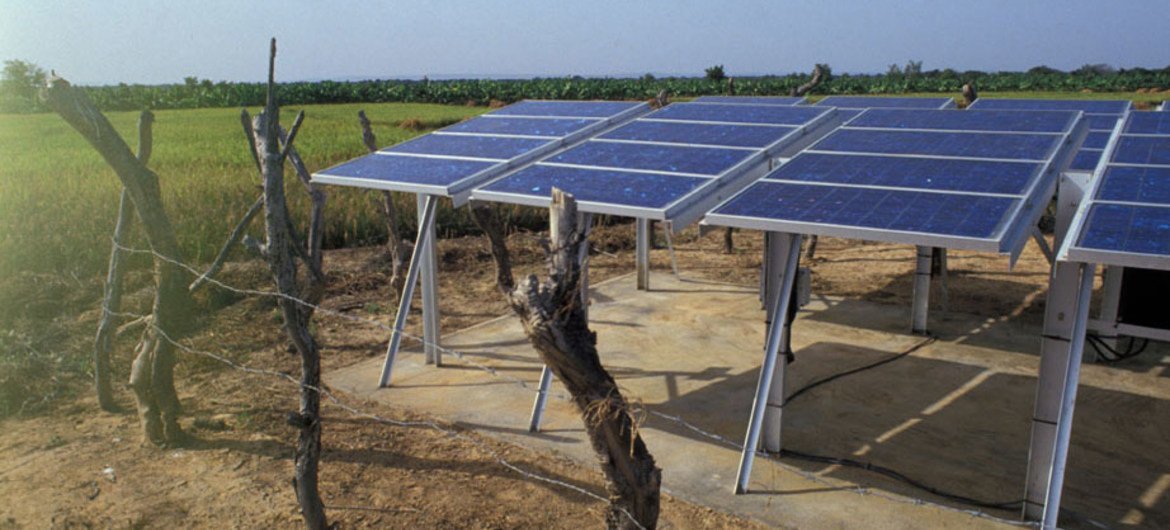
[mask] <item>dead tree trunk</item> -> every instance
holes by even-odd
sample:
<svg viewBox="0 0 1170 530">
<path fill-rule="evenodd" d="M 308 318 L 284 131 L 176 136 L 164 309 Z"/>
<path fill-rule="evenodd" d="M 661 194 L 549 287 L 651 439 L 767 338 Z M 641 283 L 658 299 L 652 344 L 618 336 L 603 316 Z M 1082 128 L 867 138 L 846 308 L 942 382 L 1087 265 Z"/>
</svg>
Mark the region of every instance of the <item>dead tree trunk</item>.
<svg viewBox="0 0 1170 530">
<path fill-rule="evenodd" d="M 104 292 L 103 303 L 104 310 L 100 319 L 95 341 L 94 360 L 95 387 L 100 408 L 108 412 L 115 412 L 119 409 L 113 399 L 110 369 L 110 355 L 118 321 L 116 314 L 121 311 L 122 288 L 124 275 L 122 259 L 123 253 L 121 248 L 125 243 L 125 235 L 130 225 L 133 205 L 127 190 L 123 187 L 120 198 L 118 216 L 115 226 Z M 152 150 L 152 124 L 155 116 L 147 109 L 140 114 L 138 125 L 138 147 L 137 158 L 144 166 L 148 163 Z"/>
<path fill-rule="evenodd" d="M 812 75 L 809 81 L 803 84 L 793 88 L 790 92 L 790 96 L 795 97 L 802 97 L 822 83 L 824 79 L 824 68 L 818 63 L 814 68 Z"/>
<path fill-rule="evenodd" d="M 585 428 L 607 481 L 610 505 L 606 520 L 608 528 L 655 528 L 658 516 L 661 472 L 641 439 L 632 408 L 622 395 L 615 381 L 600 363 L 596 345 L 596 334 L 589 329 L 586 313 L 579 294 L 582 269 L 578 249 L 586 241 L 583 232 L 576 226 L 577 208 L 572 196 L 554 188 L 550 213 L 549 276 L 542 284 L 534 274 L 516 284 L 512 276 L 510 258 L 505 242 L 503 224 L 488 206 L 478 205 L 472 209 L 474 220 L 488 235 L 497 267 L 497 284 L 512 309 L 520 318 L 530 341 L 544 362 L 569 391 L 584 420 Z"/>
<path fill-rule="evenodd" d="M 734 228 L 730 227 L 726 227 L 724 231 L 723 244 L 723 253 L 728 254 L 732 254 L 734 251 Z"/>
<path fill-rule="evenodd" d="M 50 107 L 60 115 L 92 145 L 115 171 L 134 205 L 150 246 L 156 254 L 154 259 L 157 288 L 153 306 L 151 331 L 138 348 L 138 354 L 132 366 L 130 384 L 135 394 L 146 440 L 159 445 L 179 445 L 186 439 L 176 419 L 181 411 L 173 381 L 174 347 L 171 341 L 178 337 L 190 320 L 191 301 L 183 281 L 183 271 L 176 263 L 181 257 L 173 228 L 163 206 L 157 175 L 133 154 L 125 142 L 84 93 L 71 87 L 65 80 L 53 77 L 44 93 Z"/>
<path fill-rule="evenodd" d="M 407 250 L 399 233 L 396 208 L 393 199 L 393 192 L 383 190 L 381 207 L 384 213 L 387 230 L 387 243 L 386 248 L 391 264 L 391 277 L 390 282 L 396 293 L 401 294 L 405 282 L 404 269 Z M 371 154 L 378 150 L 376 137 L 372 131 L 371 124 L 364 111 L 359 111 L 358 116 L 363 131 L 362 138 L 364 145 Z"/>
<path fill-rule="evenodd" d="M 965 102 L 965 107 L 971 105 L 978 97 L 977 91 L 973 82 L 969 82 L 962 86 L 961 93 L 964 98 Z"/>
<path fill-rule="evenodd" d="M 325 194 L 308 182 L 308 174 L 292 147 L 304 115 L 299 114 L 286 136 L 279 124 L 279 109 L 275 93 L 274 70 L 276 47 L 274 38 L 271 42 L 266 107 L 253 123 L 254 136 L 248 139 L 250 148 L 258 155 L 264 190 L 266 237 L 265 254 L 279 291 L 284 295 L 279 301 L 285 331 L 301 357 L 301 386 L 299 410 L 288 414 L 288 422 L 299 429 L 293 484 L 306 526 L 311 530 L 327 529 L 327 520 L 318 489 L 318 472 L 321 447 L 320 388 L 320 350 L 309 329 L 313 308 L 295 301 L 300 298 L 312 305 L 318 304 L 324 293 L 324 275 L 321 268 L 321 231 Z M 292 160 L 313 201 L 307 244 L 299 238 L 292 223 L 285 197 L 283 171 L 285 159 Z M 308 269 L 304 287 L 298 280 L 298 257 Z"/>
</svg>

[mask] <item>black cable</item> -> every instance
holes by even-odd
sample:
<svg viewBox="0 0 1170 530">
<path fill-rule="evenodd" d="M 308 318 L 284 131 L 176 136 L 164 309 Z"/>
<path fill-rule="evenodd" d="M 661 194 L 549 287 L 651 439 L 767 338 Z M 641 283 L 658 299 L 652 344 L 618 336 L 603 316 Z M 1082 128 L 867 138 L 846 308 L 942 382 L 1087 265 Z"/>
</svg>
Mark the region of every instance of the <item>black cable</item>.
<svg viewBox="0 0 1170 530">
<path fill-rule="evenodd" d="M 930 337 L 929 339 L 919 343 L 910 348 L 891 357 L 866 365 L 835 374 L 812 382 L 795 391 L 786 398 L 785 404 L 790 403 L 800 395 L 812 389 L 840 378 L 844 377 L 884 365 L 907 356 L 927 345 L 932 343 L 937 339 Z"/>
<path fill-rule="evenodd" d="M 1145 351 L 1150 341 L 1143 338 L 1139 346 L 1136 338 L 1130 337 L 1125 351 L 1120 351 L 1107 344 L 1105 340 L 1098 336 L 1093 334 L 1086 334 L 1086 342 L 1094 348 L 1098 362 L 1110 364 L 1126 360 L 1141 354 Z"/>
<path fill-rule="evenodd" d="M 1012 510 L 1023 507 L 1024 499 L 1000 502 L 986 501 L 944 491 L 911 478 L 893 469 L 871 463 L 845 458 L 840 458 L 813 454 L 785 449 L 780 451 L 780 456 L 820 463 L 844 466 L 873 472 L 904 483 L 915 488 L 952 501 L 981 508 L 992 509 Z"/>
</svg>

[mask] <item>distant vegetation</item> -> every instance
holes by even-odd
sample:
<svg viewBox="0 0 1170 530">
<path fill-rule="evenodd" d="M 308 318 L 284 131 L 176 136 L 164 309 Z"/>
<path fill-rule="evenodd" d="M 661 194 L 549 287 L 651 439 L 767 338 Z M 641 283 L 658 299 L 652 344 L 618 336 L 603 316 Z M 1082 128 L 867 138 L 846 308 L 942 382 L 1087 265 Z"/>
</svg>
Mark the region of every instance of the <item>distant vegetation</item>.
<svg viewBox="0 0 1170 530">
<path fill-rule="evenodd" d="M 684 97 L 725 93 L 727 73 L 721 64 L 707 68 L 702 77 L 656 77 L 651 75 L 627 79 L 570 77 L 515 80 L 381 80 L 346 82 L 331 81 L 282 83 L 281 99 L 289 105 L 394 102 L 487 105 L 493 101 L 508 103 L 523 99 L 596 99 L 627 100 L 648 99 L 664 89 L 673 96 Z M 1117 69 L 1105 64 L 1089 64 L 1068 73 L 1041 65 L 1024 72 L 995 72 L 943 70 L 923 70 L 921 61 L 909 61 L 905 66 L 891 65 L 885 74 L 837 74 L 814 90 L 813 94 L 897 94 L 913 92 L 958 93 L 964 83 L 974 82 L 982 94 L 1007 91 L 1120 92 L 1170 89 L 1170 69 Z M 153 85 L 116 85 L 85 88 L 102 110 L 168 109 L 255 106 L 262 104 L 264 93 L 261 83 L 215 82 L 189 77 L 179 84 Z M 35 112 L 43 109 L 29 90 L 43 81 L 44 71 L 24 61 L 7 61 L 0 96 L 0 112 Z M 786 95 L 809 78 L 808 73 L 777 76 L 750 77 L 736 76 L 735 92 L 742 95 Z"/>
</svg>

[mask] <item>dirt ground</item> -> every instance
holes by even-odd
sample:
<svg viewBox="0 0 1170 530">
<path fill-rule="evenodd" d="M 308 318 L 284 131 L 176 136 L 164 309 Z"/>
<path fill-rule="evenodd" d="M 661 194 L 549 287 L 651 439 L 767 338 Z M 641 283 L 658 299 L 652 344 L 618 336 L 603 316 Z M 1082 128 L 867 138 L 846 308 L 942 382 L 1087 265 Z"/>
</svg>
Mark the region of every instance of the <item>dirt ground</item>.
<svg viewBox="0 0 1170 530">
<path fill-rule="evenodd" d="M 296 409 L 296 389 L 279 379 L 232 370 L 204 357 L 182 354 L 176 377 L 185 412 L 184 423 L 193 440 L 184 448 L 161 449 L 143 446 L 129 391 L 119 387 L 118 398 L 128 411 L 118 414 L 100 413 L 85 387 L 37 415 L 3 420 L 0 438 L 0 529 L 35 528 L 293 527 L 301 524 L 290 482 L 294 430 L 284 423 L 285 412 Z M 562 487 L 527 479 L 498 463 L 500 457 L 523 469 L 596 492 L 603 491 L 599 471 L 452 427 L 470 440 L 423 427 L 397 427 L 354 416 L 326 404 L 321 489 L 330 519 L 344 527 L 541 528 L 598 527 L 602 519 L 602 503 Z M 966 313 L 1004 315 L 1027 322 L 1041 321 L 1047 264 L 1032 244 L 1011 272 L 1004 257 L 952 252 L 946 307 Z M 814 292 L 904 306 L 910 302 L 913 247 L 821 239 L 813 261 Z M 205 318 L 187 344 L 246 364 L 296 374 L 298 363 L 286 350 L 272 301 L 219 291 L 206 294 L 220 310 Z M 505 313 L 506 308 L 493 285 L 494 269 L 485 240 L 474 237 L 439 242 L 441 327 L 454 331 Z M 324 307 L 354 317 L 389 323 L 395 303 L 379 261 L 380 248 L 336 250 L 326 255 L 331 287 Z M 700 237 L 694 228 L 675 237 L 676 255 L 684 276 L 750 285 L 758 283 L 761 239 L 757 233 L 737 233 L 735 253 L 723 254 L 721 231 Z M 383 329 L 320 312 L 315 322 L 323 348 L 326 371 L 383 354 L 387 334 Z M 592 283 L 633 270 L 632 224 L 597 228 L 591 266 Z M 755 523 L 709 509 L 664 497 L 661 524 L 667 528 L 753 528 Z M 230 265 L 222 277 L 228 284 L 259 289 L 271 288 L 262 264 L 254 261 Z M 541 271 L 540 249 L 534 236 L 518 233 L 510 239 L 521 273 Z M 99 313 L 94 308 L 71 323 L 79 337 L 68 345 L 84 356 Z M 364 410 L 399 421 L 429 420 L 401 407 L 352 402 Z M 121 338 L 114 366 L 123 381 L 137 332 Z M 670 265 L 667 251 L 654 251 L 654 268 L 666 270 Z M 136 293 L 128 301 L 144 313 L 149 293 Z M 420 334 L 417 307 L 408 324 L 408 333 Z"/>
</svg>

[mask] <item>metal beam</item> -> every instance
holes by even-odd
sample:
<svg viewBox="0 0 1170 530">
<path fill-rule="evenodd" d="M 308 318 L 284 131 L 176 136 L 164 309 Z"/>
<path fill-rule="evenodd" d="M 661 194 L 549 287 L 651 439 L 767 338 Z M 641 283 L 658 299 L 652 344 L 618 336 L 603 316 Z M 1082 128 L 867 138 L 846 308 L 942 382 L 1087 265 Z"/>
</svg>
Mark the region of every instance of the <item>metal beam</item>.
<svg viewBox="0 0 1170 530">
<path fill-rule="evenodd" d="M 917 251 L 915 276 L 913 286 L 912 327 L 912 333 L 923 335 L 927 333 L 927 323 L 931 276 L 932 247 L 918 246 Z"/>
<path fill-rule="evenodd" d="M 439 347 L 440 334 L 439 327 L 439 314 L 437 300 L 437 273 L 436 230 L 433 221 L 427 228 L 427 237 L 418 239 L 423 242 L 422 255 L 420 263 L 420 277 L 423 321 L 424 357 L 427 364 L 441 365 L 441 355 Z M 418 213 L 418 218 L 422 219 L 428 197 L 419 195 L 417 199 Z"/>
<path fill-rule="evenodd" d="M 1113 266 L 1105 267 L 1104 274 L 1101 304 L 1098 318 L 1104 326 L 1098 329 L 1098 336 L 1108 347 L 1116 349 L 1119 337 L 1118 320 L 1122 282 L 1125 267 Z"/>
<path fill-rule="evenodd" d="M 650 263 L 649 259 L 650 241 L 649 220 L 644 218 L 638 218 L 636 221 L 636 266 L 637 290 L 649 290 L 649 279 Z"/>
<path fill-rule="evenodd" d="M 435 211 L 438 198 L 427 194 L 419 220 L 418 232 L 408 269 L 407 276 L 400 299 L 380 378 L 379 387 L 388 387 L 391 379 L 393 365 L 401 342 L 402 333 L 409 310 L 415 287 L 418 282 L 420 263 L 422 259 L 426 242 L 433 230 Z"/>
<path fill-rule="evenodd" d="M 740 494 L 747 492 L 752 466 L 763 426 L 766 408 L 776 408 L 769 426 L 774 432 L 769 436 L 779 445 L 780 406 L 770 407 L 768 403 L 772 394 L 776 370 L 784 337 L 785 322 L 797 273 L 801 236 L 793 234 L 777 234 L 786 241 L 787 252 L 783 261 L 772 265 L 784 267 L 779 272 L 781 276 L 780 286 L 776 291 L 769 320 L 772 324 L 769 329 L 761 371 L 739 466 L 734 492 Z M 783 391 L 784 374 L 781 372 L 779 379 L 780 392 Z M 779 361 L 779 367 L 783 371 L 786 363 Z"/>
<path fill-rule="evenodd" d="M 1074 411 L 1085 339 L 1087 321 L 1095 273 L 1095 266 L 1091 264 L 1071 264 L 1061 264 L 1075 269 L 1075 273 L 1079 275 L 1079 286 L 1077 290 L 1072 327 L 1072 339 L 1068 346 L 1066 369 L 1056 429 L 1056 437 L 1049 468 L 1048 484 L 1044 504 L 1042 525 L 1043 530 L 1055 530 L 1058 519 L 1070 442 L 1073 416 Z"/>
</svg>

